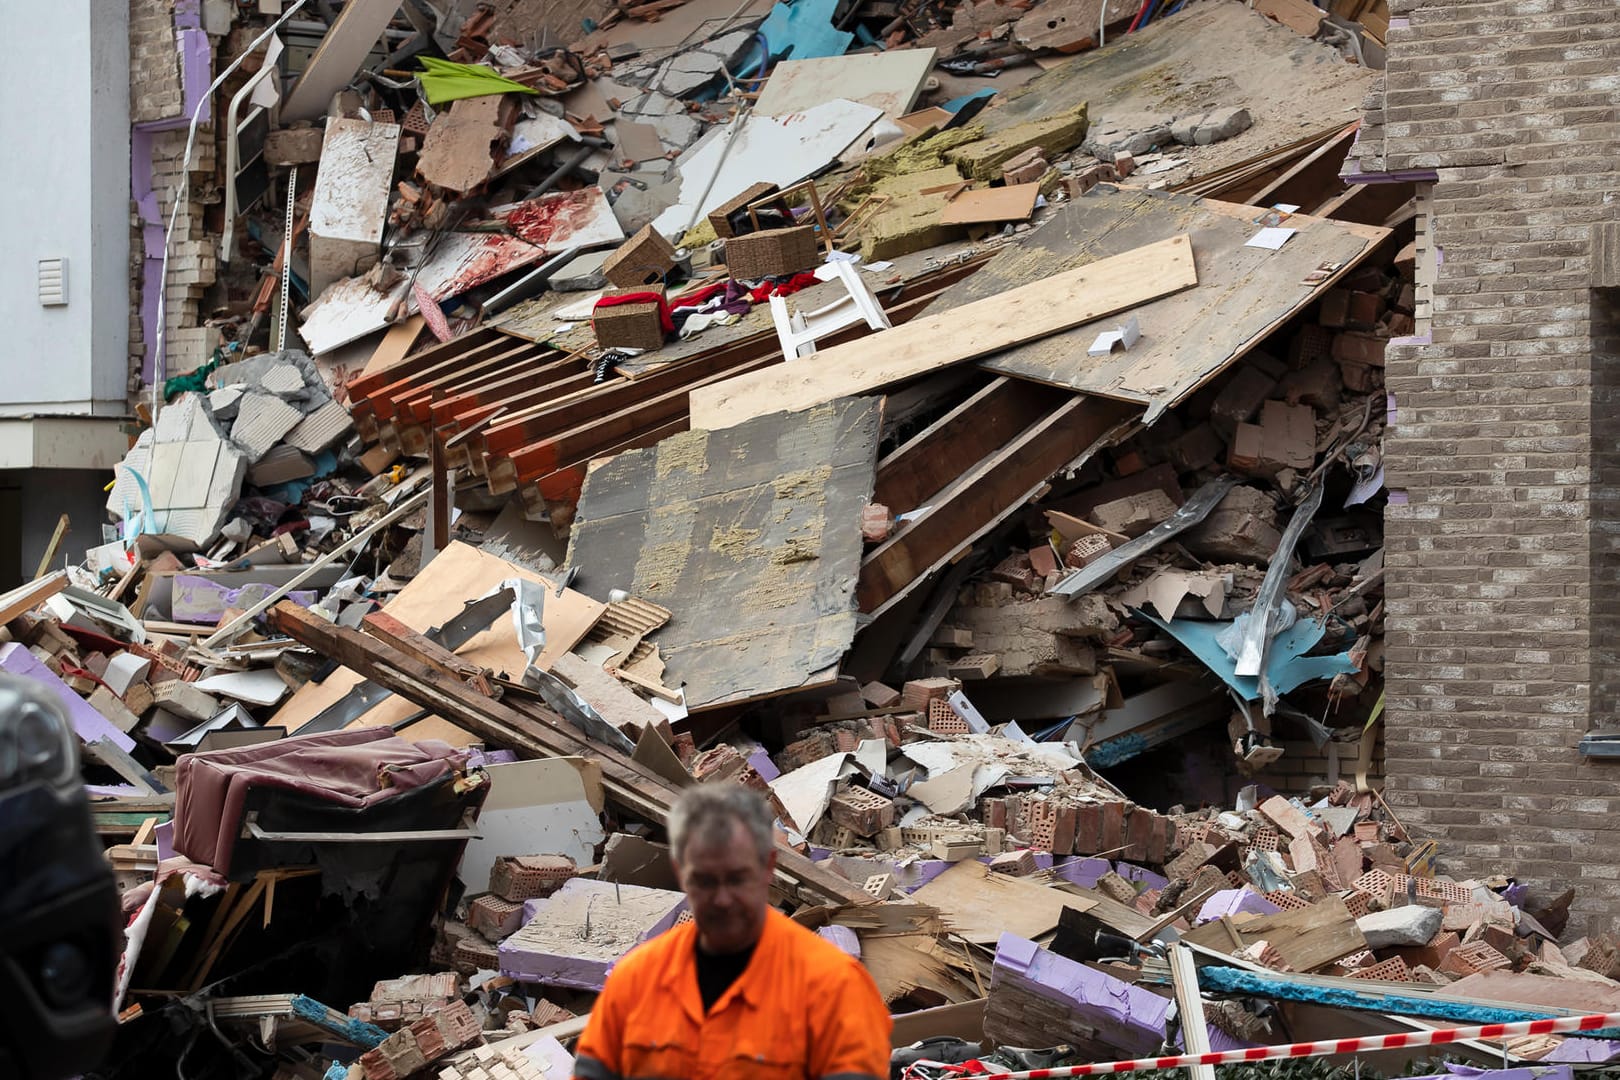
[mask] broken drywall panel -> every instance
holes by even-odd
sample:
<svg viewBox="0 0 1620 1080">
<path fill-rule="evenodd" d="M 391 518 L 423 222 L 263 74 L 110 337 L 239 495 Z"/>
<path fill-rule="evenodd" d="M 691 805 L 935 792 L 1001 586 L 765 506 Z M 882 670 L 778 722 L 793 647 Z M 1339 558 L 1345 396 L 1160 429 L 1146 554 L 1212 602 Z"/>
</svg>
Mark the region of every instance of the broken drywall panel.
<svg viewBox="0 0 1620 1080">
<path fill-rule="evenodd" d="M 27 646 L 17 642 L 0 643 L 0 670 L 28 679 L 60 704 L 80 741 L 88 745 L 104 739 L 126 752 L 135 750 L 135 742 L 69 687 L 28 650 Z"/>
<path fill-rule="evenodd" d="M 468 841 L 457 873 L 471 895 L 488 890 L 491 867 L 499 856 L 515 854 L 565 855 L 581 866 L 593 864 L 595 848 L 607 837 L 599 818 L 602 802 L 599 766 L 577 758 L 554 758 L 487 766 L 491 787 L 479 816 L 479 837 Z"/>
<path fill-rule="evenodd" d="M 1279 252 L 1245 247 L 1256 208 L 1143 190 L 1098 188 L 1083 199 L 1069 201 L 1025 243 L 1006 250 L 929 306 L 925 318 L 1186 232 L 1196 235 L 1198 278 L 1196 286 L 1138 305 L 1132 312 L 1145 331 L 1132 349 L 1088 357 L 1087 346 L 1114 323 L 1084 325 L 1011 348 L 979 362 L 988 370 L 1074 390 L 1144 404 L 1148 424 L 1258 344 L 1271 331 L 1304 308 L 1375 249 L 1389 230 L 1299 215 L 1289 218 L 1299 234 Z M 1304 277 L 1324 262 L 1343 264 L 1335 275 L 1312 286 Z"/>
<path fill-rule="evenodd" d="M 998 938 L 985 1019 L 985 1035 L 1004 1045 L 1070 1044 L 1089 1057 L 1131 1057 L 1157 1052 L 1162 1045 L 1174 1000 L 1043 948 L 1026 938 L 1009 931 Z M 1228 1051 L 1253 1045 L 1235 1039 L 1213 1026 L 1207 1027 L 1212 1051 Z"/>
<path fill-rule="evenodd" d="M 719 432 L 694 431 L 675 435 L 648 449 L 629 451 L 595 465 L 585 480 L 570 541 L 569 566 L 580 570 L 582 586 L 601 599 L 615 588 L 678 613 L 658 634 L 666 686 L 684 686 L 687 707 L 694 711 L 828 683 L 852 640 L 856 623 L 854 590 L 862 553 L 859 518 L 873 491 L 880 411 L 876 398 L 846 398 L 796 414 L 771 414 Z"/>
<path fill-rule="evenodd" d="M 525 925 L 499 945 L 500 973 L 523 982 L 585 990 L 600 990 L 613 966 L 631 949 L 670 928 L 686 906 L 684 893 L 574 877 L 550 897 L 525 902 Z"/>
<path fill-rule="evenodd" d="M 760 181 L 785 188 L 816 173 L 839 157 L 882 113 L 876 107 L 835 99 L 784 117 L 749 116 L 740 123 L 712 129 L 704 138 L 680 157 L 676 165 L 681 181 L 679 198 L 652 221 L 656 232 L 668 236 L 682 234 L 711 211 Z"/>
<path fill-rule="evenodd" d="M 810 109 L 826 101 L 831 87 L 844 99 L 876 108 L 891 121 L 911 111 L 933 67 L 936 50 L 929 47 L 879 53 L 842 55 L 832 57 L 784 60 L 776 65 L 753 107 L 756 114 L 775 118 Z"/>
<path fill-rule="evenodd" d="M 362 277 L 336 282 L 304 311 L 305 320 L 298 330 L 313 353 L 325 352 L 388 327 L 390 311 L 402 300 L 408 310 L 416 310 L 415 289 L 440 302 L 507 273 L 567 250 L 619 244 L 625 236 L 601 188 L 591 186 L 568 192 L 556 192 L 490 211 L 502 229 L 494 232 L 448 232 L 416 272 L 409 297 L 405 280 L 386 292 L 374 288 Z"/>
<path fill-rule="evenodd" d="M 787 773 L 770 782 L 770 787 L 792 820 L 791 824 L 803 835 L 808 836 L 826 812 L 837 781 L 857 772 L 850 754 L 832 754 Z"/>
<path fill-rule="evenodd" d="M 309 264 L 312 290 L 318 294 L 334 281 L 364 273 L 376 262 L 387 217 L 400 130 L 399 125 L 356 119 L 334 119 L 326 126 L 314 195 L 309 210 Z"/>
</svg>

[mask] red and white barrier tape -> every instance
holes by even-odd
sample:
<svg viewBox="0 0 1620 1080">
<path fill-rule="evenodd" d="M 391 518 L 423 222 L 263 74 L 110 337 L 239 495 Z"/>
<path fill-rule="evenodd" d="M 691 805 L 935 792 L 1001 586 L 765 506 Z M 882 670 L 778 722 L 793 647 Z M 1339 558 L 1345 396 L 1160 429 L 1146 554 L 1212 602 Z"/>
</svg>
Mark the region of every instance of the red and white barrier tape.
<svg viewBox="0 0 1620 1080">
<path fill-rule="evenodd" d="M 1062 1078 L 1203 1065 L 1239 1064 L 1269 1060 L 1363 1053 L 1483 1039 L 1580 1032 L 1620 1027 L 1620 1013 L 1581 1015 L 1374 1036 L 1205 1053 L 1088 1064 L 1026 1071 L 980 1074 L 972 1080 L 1058 1080 Z"/>
</svg>

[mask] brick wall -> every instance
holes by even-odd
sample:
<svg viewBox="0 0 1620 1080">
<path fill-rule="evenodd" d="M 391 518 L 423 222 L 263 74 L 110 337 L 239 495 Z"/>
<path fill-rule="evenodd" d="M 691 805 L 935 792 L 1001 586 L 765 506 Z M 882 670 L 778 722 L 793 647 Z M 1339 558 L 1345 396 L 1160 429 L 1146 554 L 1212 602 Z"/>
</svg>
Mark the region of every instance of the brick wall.
<svg viewBox="0 0 1620 1080">
<path fill-rule="evenodd" d="M 143 123 L 179 116 L 183 107 L 181 76 L 173 11 L 173 0 L 129 0 L 130 94 L 131 123 Z"/>
<path fill-rule="evenodd" d="M 1388 798 L 1414 833 L 1442 839 L 1447 868 L 1462 873 L 1513 872 L 1537 889 L 1577 885 L 1576 917 L 1591 929 L 1613 928 L 1620 913 L 1620 812 L 1620 766 L 1587 763 L 1575 747 L 1591 727 L 1616 724 L 1620 583 L 1614 539 L 1620 517 L 1616 356 L 1620 329 L 1612 299 L 1588 289 L 1589 226 L 1620 218 L 1617 101 L 1620 36 L 1612 0 L 1393 0 L 1384 99 L 1357 154 L 1363 169 L 1436 169 L 1430 226 L 1443 258 L 1435 281 L 1431 344 L 1392 344 L 1385 374 L 1398 411 L 1386 448 L 1389 483 L 1409 500 L 1387 510 Z"/>
<path fill-rule="evenodd" d="M 1320 749 L 1308 740 L 1278 740 L 1285 753 L 1265 769 L 1255 774 L 1254 780 L 1287 795 L 1307 795 L 1315 787 L 1330 786 L 1340 779 L 1355 783 L 1358 748 L 1356 744 L 1331 743 Z M 1375 789 L 1384 785 L 1384 739 L 1380 736 L 1376 742 L 1368 780 Z"/>
<path fill-rule="evenodd" d="M 218 237 L 207 234 L 203 220 L 205 200 L 217 200 L 215 130 L 209 123 L 200 127 L 190 169 L 189 193 L 176 222 L 169 258 L 166 299 L 164 348 L 167 376 L 185 373 L 210 360 L 218 333 L 201 325 L 206 315 L 203 299 L 216 274 Z M 139 125 L 186 118 L 173 0 L 130 0 L 130 94 L 132 123 Z M 181 163 L 188 131 L 182 126 L 152 133 L 151 169 L 146 181 L 157 197 L 159 229 L 167 227 L 183 177 Z M 131 334 L 130 363 L 136 385 L 155 327 L 147 328 L 141 319 L 147 249 L 139 209 L 132 205 L 132 254 L 130 272 Z"/>
</svg>

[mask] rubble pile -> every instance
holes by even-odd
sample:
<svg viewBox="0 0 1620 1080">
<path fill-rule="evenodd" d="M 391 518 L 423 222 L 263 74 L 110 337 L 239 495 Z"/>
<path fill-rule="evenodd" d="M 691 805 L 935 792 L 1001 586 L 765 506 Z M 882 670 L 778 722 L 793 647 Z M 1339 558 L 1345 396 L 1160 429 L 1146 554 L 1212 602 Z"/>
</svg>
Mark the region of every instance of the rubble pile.
<svg viewBox="0 0 1620 1080">
<path fill-rule="evenodd" d="M 1571 921 L 1566 883 L 1448 876 L 1438 843 L 1409 833 L 1381 797 L 1384 509 L 1385 347 L 1424 330 L 1434 258 L 1409 182 L 1346 188 L 1337 178 L 1389 19 L 1383 3 L 1262 0 L 785 3 L 714 11 L 702 0 L 655 0 L 552 26 L 523 4 L 415 6 L 374 26 L 349 3 L 264 109 L 262 149 L 225 124 L 204 137 L 262 183 L 227 175 L 223 271 L 207 288 L 206 356 L 174 356 L 109 487 L 106 536 L 0 600 L 0 666 L 51 696 L 78 737 L 86 789 L 130 922 L 118 990 L 122 1074 L 173 1068 L 175 1030 L 230 1075 L 559 1079 L 608 970 L 631 949 L 690 916 L 669 864 L 664 823 L 683 787 L 735 780 L 768 797 L 779 827 L 777 904 L 864 962 L 895 1014 L 897 1046 L 944 1034 L 991 1047 L 1061 1047 L 1063 1060 L 1102 1060 L 1195 1043 L 1225 1049 L 1472 1020 L 1614 1010 L 1620 943 Z M 1477 1061 L 1606 1062 L 1615 1042 L 1543 1036 L 1464 1047 Z M 231 32 L 245 46 L 282 18 L 263 3 Z M 282 53 L 275 47 L 221 91 L 248 93 Z M 391 55 L 344 62 L 380 37 Z"/>
</svg>

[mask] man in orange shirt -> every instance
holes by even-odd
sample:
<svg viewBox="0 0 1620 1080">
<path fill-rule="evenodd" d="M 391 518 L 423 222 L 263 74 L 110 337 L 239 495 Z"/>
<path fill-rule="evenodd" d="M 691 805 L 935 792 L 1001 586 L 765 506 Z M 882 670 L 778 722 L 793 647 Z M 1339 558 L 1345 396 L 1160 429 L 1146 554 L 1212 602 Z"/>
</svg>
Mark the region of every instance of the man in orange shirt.
<svg viewBox="0 0 1620 1080">
<path fill-rule="evenodd" d="M 740 784 L 715 784 L 690 787 L 673 808 L 669 823 L 672 860 L 694 918 L 631 951 L 611 971 L 576 1050 L 575 1080 L 888 1080 L 891 1021 L 874 981 L 858 961 L 768 906 L 775 856 L 772 815 L 763 800 Z"/>
</svg>

